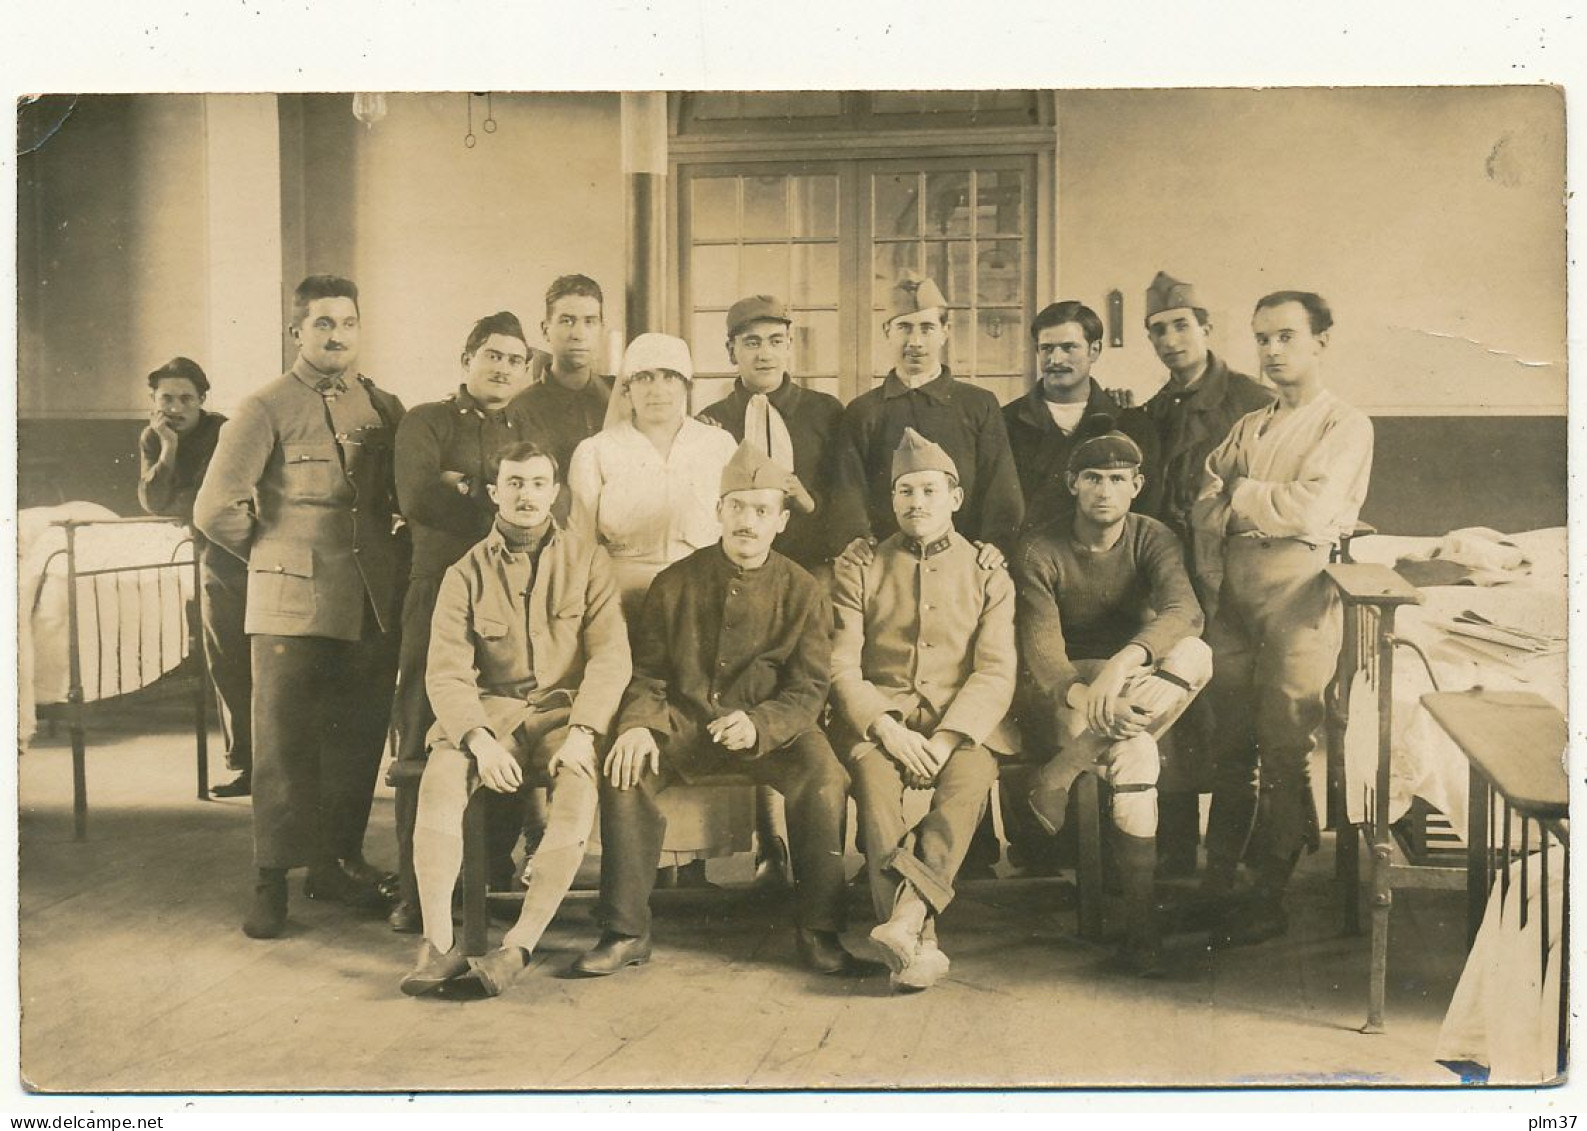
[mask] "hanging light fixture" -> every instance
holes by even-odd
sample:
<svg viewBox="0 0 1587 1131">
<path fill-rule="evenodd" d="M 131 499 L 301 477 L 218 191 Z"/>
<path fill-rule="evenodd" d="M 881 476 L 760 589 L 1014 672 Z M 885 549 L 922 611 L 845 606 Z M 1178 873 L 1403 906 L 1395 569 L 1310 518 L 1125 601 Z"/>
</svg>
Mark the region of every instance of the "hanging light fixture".
<svg viewBox="0 0 1587 1131">
<path fill-rule="evenodd" d="M 387 113 L 386 99 L 384 93 L 356 93 L 353 97 L 352 112 L 356 118 L 370 128 L 385 117 Z"/>
</svg>

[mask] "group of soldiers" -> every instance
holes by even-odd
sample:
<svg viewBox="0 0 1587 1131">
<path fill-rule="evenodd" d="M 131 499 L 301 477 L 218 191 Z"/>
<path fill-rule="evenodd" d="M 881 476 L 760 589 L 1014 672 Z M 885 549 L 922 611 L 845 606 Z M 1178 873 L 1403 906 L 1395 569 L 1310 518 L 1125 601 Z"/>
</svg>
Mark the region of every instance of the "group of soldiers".
<svg viewBox="0 0 1587 1131">
<path fill-rule="evenodd" d="M 728 312 L 725 330 L 737 381 L 698 418 L 724 431 L 711 530 L 634 584 L 631 547 L 597 519 L 602 500 L 582 487 L 602 432 L 622 420 L 666 459 L 695 421 L 666 422 L 667 397 L 694 380 L 687 344 L 660 334 L 636 337 L 614 379 L 597 374 L 604 297 L 590 278 L 564 275 L 548 289 L 540 351 L 509 312 L 482 318 L 465 340 L 456 392 L 410 411 L 360 373 L 358 288 L 340 276 L 312 275 L 297 287 L 289 330 L 300 351 L 289 372 L 245 398 L 230 422 L 202 409 L 209 382 L 181 357 L 148 375 L 155 406 L 141 444 L 145 508 L 190 516 L 201 536 L 206 647 L 238 776 L 214 792 L 252 796 L 256 876 L 245 933 L 276 938 L 287 925 L 287 871 L 305 866 L 307 896 L 390 913 L 392 927 L 425 935 L 403 992 L 421 996 L 467 980 L 494 996 L 518 979 L 574 880 L 600 812 L 600 939 L 573 970 L 603 976 L 651 959 L 650 905 L 667 822 L 658 798 L 669 786 L 734 773 L 783 796 L 800 960 L 822 974 L 865 968 L 843 945 L 846 819 L 852 795 L 876 925 L 869 935 L 896 988 L 924 990 L 949 971 L 936 933 L 1003 766 L 1031 768 L 1011 803 L 1047 834 L 1062 829 L 1080 773 L 1104 779 L 1126 916 L 1122 957 L 1143 974 L 1161 969 L 1153 882 L 1198 868 L 1199 794 L 1212 790 L 1202 885 L 1220 946 L 1258 942 L 1287 930 L 1283 896 L 1298 856 L 1318 839 L 1308 765 L 1338 644 L 1339 614 L 1322 566 L 1364 502 L 1373 449 L 1371 422 L 1321 383 L 1333 316 L 1319 295 L 1289 290 L 1262 297 L 1251 320 L 1265 384 L 1231 370 L 1209 350 L 1210 317 L 1191 286 L 1160 273 L 1146 292 L 1146 329 L 1169 378 L 1139 409 L 1090 376 L 1104 346 L 1101 320 L 1079 301 L 1052 303 L 1030 325 L 1040 370 L 1029 392 L 1008 405 L 948 371 L 949 304 L 933 281 L 908 274 L 892 289 L 883 325 L 894 368 L 847 406 L 792 379 L 793 317 L 775 296 L 747 296 Z M 495 951 L 463 957 L 452 924 L 465 807 L 480 790 L 544 798 L 538 812 L 508 824 L 509 845 L 529 826 L 522 912 Z M 367 862 L 363 836 L 393 711 L 400 766 L 422 767 L 397 794 L 398 874 Z M 930 791 L 924 817 L 907 822 L 909 791 Z"/>
</svg>

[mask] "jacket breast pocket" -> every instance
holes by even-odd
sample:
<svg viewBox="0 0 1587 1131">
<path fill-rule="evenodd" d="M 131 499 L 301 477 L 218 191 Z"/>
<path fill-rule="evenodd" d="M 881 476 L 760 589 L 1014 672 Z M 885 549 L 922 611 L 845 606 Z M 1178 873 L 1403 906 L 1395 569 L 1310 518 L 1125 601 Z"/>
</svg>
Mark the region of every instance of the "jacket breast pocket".
<svg viewBox="0 0 1587 1131">
<path fill-rule="evenodd" d="M 343 485 L 343 474 L 334 446 L 322 443 L 282 443 L 284 460 L 283 485 L 287 499 L 297 501 L 333 501 Z"/>
<path fill-rule="evenodd" d="M 255 545 L 251 550 L 249 562 L 250 580 L 248 592 L 249 606 L 269 615 L 308 618 L 316 613 L 317 601 L 313 579 L 314 571 L 313 555 L 310 547 L 266 542 Z"/>
</svg>

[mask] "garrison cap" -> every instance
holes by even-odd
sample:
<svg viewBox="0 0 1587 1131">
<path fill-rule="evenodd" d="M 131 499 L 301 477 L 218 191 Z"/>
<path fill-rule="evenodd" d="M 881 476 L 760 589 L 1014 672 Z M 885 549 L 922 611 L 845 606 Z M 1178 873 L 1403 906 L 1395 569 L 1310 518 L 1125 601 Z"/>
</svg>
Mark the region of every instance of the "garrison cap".
<svg viewBox="0 0 1587 1131">
<path fill-rule="evenodd" d="M 790 326 L 792 321 L 782 300 L 772 295 L 759 294 L 746 297 L 733 304 L 726 317 L 727 333 L 729 337 L 736 335 L 745 327 L 757 321 L 779 321 Z"/>
<path fill-rule="evenodd" d="M 892 455 L 891 468 L 891 478 L 894 483 L 903 475 L 918 471 L 936 470 L 944 472 L 957 483 L 959 477 L 955 463 L 945 450 L 910 427 L 906 427 L 899 445 Z"/>
<path fill-rule="evenodd" d="M 775 489 L 783 492 L 790 506 L 801 514 L 811 514 L 815 509 L 814 500 L 795 475 L 772 460 L 759 448 L 749 442 L 741 442 L 724 468 L 721 477 L 720 494 L 724 496 L 732 492 L 763 489 Z"/>
<path fill-rule="evenodd" d="M 912 271 L 905 271 L 890 290 L 887 308 L 884 313 L 884 326 L 899 317 L 932 308 L 947 308 L 947 301 L 938 286 L 933 280 L 923 277 Z"/>
<path fill-rule="evenodd" d="M 684 379 L 692 381 L 694 373 L 692 361 L 688 346 L 681 338 L 654 332 L 641 334 L 630 342 L 624 355 L 621 372 L 621 381 L 625 384 L 634 374 L 644 371 L 666 369 L 679 373 Z"/>
<path fill-rule="evenodd" d="M 1164 272 L 1159 271 L 1146 292 L 1145 318 L 1149 319 L 1164 311 L 1181 308 L 1204 309 L 1197 297 L 1192 284 L 1178 280 Z"/>
</svg>

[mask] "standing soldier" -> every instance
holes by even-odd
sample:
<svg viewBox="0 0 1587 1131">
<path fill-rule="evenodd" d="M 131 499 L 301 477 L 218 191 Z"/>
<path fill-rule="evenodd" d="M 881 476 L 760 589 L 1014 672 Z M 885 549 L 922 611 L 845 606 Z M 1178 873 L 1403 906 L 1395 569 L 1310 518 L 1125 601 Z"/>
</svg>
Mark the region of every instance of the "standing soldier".
<svg viewBox="0 0 1587 1131">
<path fill-rule="evenodd" d="M 314 274 L 297 285 L 289 330 L 300 351 L 288 372 L 245 400 L 224 430 L 195 504 L 195 522 L 205 535 L 249 565 L 247 621 L 253 669 L 255 899 L 242 929 L 253 938 L 276 938 L 286 926 L 288 869 L 307 865 L 306 894 L 371 910 L 386 907 L 385 877 L 364 861 L 362 846 L 391 709 L 396 663 L 398 556 L 393 527 L 397 511 L 392 469 L 394 437 L 404 411 L 402 403 L 357 372 L 360 314 L 356 284 L 338 276 Z"/>
<path fill-rule="evenodd" d="M 1313 292 L 1281 291 L 1262 297 L 1254 310 L 1253 329 L 1264 376 L 1279 390 L 1277 402 L 1243 417 L 1208 459 L 1206 480 L 1192 515 L 1203 586 L 1221 594 L 1208 636 L 1215 659 L 1210 690 L 1218 732 L 1216 776 L 1207 839 L 1207 889 L 1216 895 L 1232 890 L 1237 865 L 1247 857 L 1255 873 L 1255 900 L 1248 908 L 1232 908 L 1213 940 L 1222 946 L 1255 943 L 1287 931 L 1283 895 L 1302 849 L 1316 851 L 1319 829 L 1309 778 L 1309 760 L 1324 713 L 1323 692 L 1336 667 L 1342 624 L 1337 595 L 1323 572 L 1334 542 L 1353 527 L 1367 492 L 1374 450 L 1371 419 L 1323 387 L 1321 367 L 1333 319 L 1327 303 Z"/>
<path fill-rule="evenodd" d="M 964 503 L 953 525 L 977 545 L 992 545 L 1007 555 L 1023 519 L 1023 502 L 1001 410 L 994 394 L 955 378 L 942 359 L 949 332 L 947 301 L 934 281 L 907 272 L 892 289 L 883 329 L 894 356 L 894 366 L 880 386 L 859 395 L 844 409 L 836 458 L 829 545 L 842 549 L 861 539 L 882 540 L 899 528 L 894 512 L 891 467 L 893 455 L 908 428 L 943 448 L 959 470 Z"/>
<path fill-rule="evenodd" d="M 147 376 L 154 407 L 140 441 L 139 501 L 147 513 L 180 517 L 192 524 L 195 498 L 214 453 L 225 417 L 202 408 L 211 385 L 201 367 L 186 357 L 176 357 Z M 205 657 L 220 706 L 220 717 L 226 741 L 226 764 L 238 775 L 231 781 L 214 786 L 210 791 L 214 797 L 242 797 L 250 795 L 252 766 L 251 669 L 245 627 L 247 569 L 235 556 L 196 533 L 201 573 L 201 604 Z"/>
<path fill-rule="evenodd" d="M 1217 594 L 1200 587 L 1189 514 L 1199 491 L 1208 454 L 1222 442 L 1238 419 L 1273 402 L 1273 391 L 1247 375 L 1233 371 L 1208 348 L 1212 323 L 1193 286 L 1159 271 L 1146 293 L 1146 329 L 1157 355 L 1169 370 L 1168 381 L 1142 406 L 1157 435 L 1161 458 L 1149 469 L 1148 487 L 1137 509 L 1164 522 L 1180 541 L 1198 598 L 1210 621 L 1216 607 Z M 1195 700 L 1175 732 L 1160 786 L 1161 809 L 1159 843 L 1164 875 L 1193 875 L 1199 834 L 1199 794 L 1211 788 L 1213 723 L 1210 696 Z"/>
<path fill-rule="evenodd" d="M 401 511 L 413 534 L 412 566 L 402 608 L 402 633 L 395 709 L 399 762 L 423 762 L 426 735 L 435 718 L 426 692 L 425 671 L 433 611 L 445 572 L 490 530 L 494 509 L 488 494 L 490 459 L 505 445 L 528 438 L 523 412 L 508 408 L 527 383 L 530 350 L 518 317 L 504 310 L 479 320 L 468 334 L 461 356 L 462 384 L 443 400 L 415 406 L 404 418 L 396 439 L 395 480 Z M 415 783 L 398 781 L 395 818 L 401 896 L 389 919 L 394 930 L 411 933 L 419 928 L 419 912 L 412 868 L 412 839 L 417 790 Z"/>
<path fill-rule="evenodd" d="M 602 290 L 594 280 L 579 273 L 557 277 L 548 287 L 545 298 L 545 317 L 540 330 L 551 352 L 535 351 L 530 384 L 513 407 L 527 415 L 536 435 L 550 445 L 549 449 L 566 475 L 578 443 L 602 430 L 614 381 L 613 376 L 596 374 L 595 367 L 600 354 L 604 323 Z M 566 517 L 566 490 L 558 508 L 559 520 Z"/>
</svg>

